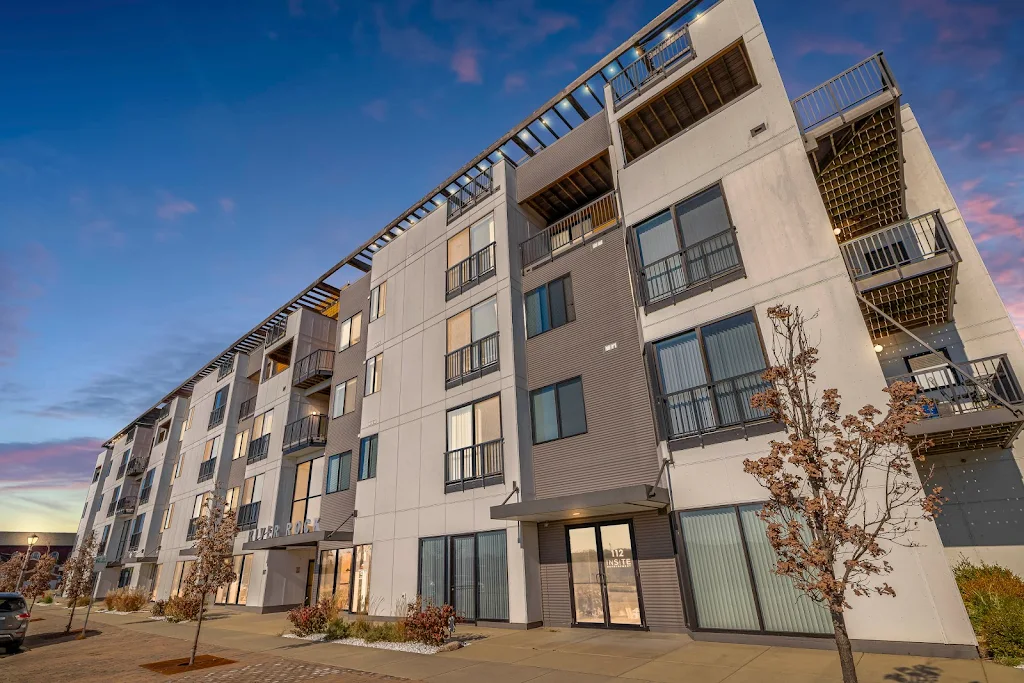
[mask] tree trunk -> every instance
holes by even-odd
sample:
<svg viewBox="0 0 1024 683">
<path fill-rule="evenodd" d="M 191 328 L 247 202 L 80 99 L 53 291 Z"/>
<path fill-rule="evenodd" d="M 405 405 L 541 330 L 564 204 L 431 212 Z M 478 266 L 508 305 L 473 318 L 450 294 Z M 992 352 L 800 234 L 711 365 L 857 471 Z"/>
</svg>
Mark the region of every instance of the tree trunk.
<svg viewBox="0 0 1024 683">
<path fill-rule="evenodd" d="M 76 597 L 72 602 L 71 612 L 69 618 L 68 622 L 65 629 L 65 634 L 70 633 L 72 622 L 76 607 L 77 601 Z"/>
<path fill-rule="evenodd" d="M 205 593 L 202 593 L 196 629 L 188 666 L 192 666 L 194 664 L 199 638 L 204 611 L 205 599 Z"/>
<path fill-rule="evenodd" d="M 35 605 L 38 598 L 38 596 L 34 596 L 29 610 L 29 614 L 31 614 L 34 609 L 34 605 Z"/>
<path fill-rule="evenodd" d="M 852 647 L 846 627 L 845 620 L 843 613 L 830 610 L 837 647 L 839 654 L 842 674 L 844 683 L 857 683 L 858 681 L 853 654 Z"/>
</svg>

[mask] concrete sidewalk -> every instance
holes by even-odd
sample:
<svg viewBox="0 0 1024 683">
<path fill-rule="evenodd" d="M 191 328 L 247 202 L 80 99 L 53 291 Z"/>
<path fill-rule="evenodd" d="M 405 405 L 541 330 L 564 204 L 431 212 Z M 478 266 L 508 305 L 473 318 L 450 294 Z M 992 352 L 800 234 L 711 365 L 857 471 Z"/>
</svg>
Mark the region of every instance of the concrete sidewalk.
<svg viewBox="0 0 1024 683">
<path fill-rule="evenodd" d="M 430 682 L 539 683 L 720 683 L 842 683 L 835 651 L 699 642 L 685 635 L 656 633 L 557 628 L 522 630 L 466 627 L 458 629 L 461 635 L 484 636 L 457 651 L 430 656 L 384 650 L 280 638 L 290 627 L 283 614 L 258 615 L 217 609 L 203 625 L 201 639 L 204 644 L 237 650 L 266 652 L 275 656 Z M 1024 683 L 1024 672 L 989 662 L 856 653 L 861 683 Z M 89 619 L 160 636 L 191 640 L 195 625 L 149 620 L 145 615 L 114 615 L 95 613 Z"/>
</svg>

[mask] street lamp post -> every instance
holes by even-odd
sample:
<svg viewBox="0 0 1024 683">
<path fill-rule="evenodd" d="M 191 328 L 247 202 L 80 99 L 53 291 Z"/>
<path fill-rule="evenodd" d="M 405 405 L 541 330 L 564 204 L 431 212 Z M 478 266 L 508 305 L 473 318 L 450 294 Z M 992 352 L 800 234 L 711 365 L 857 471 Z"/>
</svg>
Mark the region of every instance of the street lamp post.
<svg viewBox="0 0 1024 683">
<path fill-rule="evenodd" d="M 16 592 L 20 589 L 32 549 L 38 540 L 38 536 L 33 533 L 27 539 L 28 547 L 19 575 L 17 583 L 15 587 Z"/>
</svg>

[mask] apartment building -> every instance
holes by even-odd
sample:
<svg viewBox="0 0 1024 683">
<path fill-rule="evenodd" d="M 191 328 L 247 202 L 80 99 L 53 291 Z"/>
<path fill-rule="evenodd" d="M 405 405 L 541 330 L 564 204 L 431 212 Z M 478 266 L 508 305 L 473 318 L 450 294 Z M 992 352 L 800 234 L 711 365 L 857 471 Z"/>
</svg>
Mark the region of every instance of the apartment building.
<svg viewBox="0 0 1024 683">
<path fill-rule="evenodd" d="M 749 405 L 772 355 L 767 308 L 782 302 L 816 314 L 821 385 L 838 387 L 847 408 L 884 404 L 886 382 L 913 379 L 935 403 L 913 433 L 931 442 L 920 471 L 932 470 L 949 499 L 941 518 L 914 531 L 914 546 L 892 548 L 894 598 L 850 599 L 849 632 L 862 650 L 976 657 L 976 642 L 949 568 L 961 555 L 1024 570 L 1021 510 L 1024 400 L 1014 369 L 1024 367 L 1024 349 L 897 81 L 881 52 L 791 102 L 752 0 L 680 0 L 242 338 L 111 441 L 100 455 L 79 533 L 100 529 L 108 547 L 100 568 L 104 584 L 146 585 L 160 598 L 176 593 L 189 568 L 192 532 L 204 498 L 219 490 L 240 513 L 234 560 L 237 577 L 216 602 L 266 612 L 331 595 L 348 612 L 393 618 L 415 597 L 453 604 L 463 620 L 522 627 L 544 625 L 689 631 L 701 637 L 783 642 L 830 633 L 829 615 L 772 572 L 773 556 L 756 513 L 766 494 L 742 468 L 743 459 L 764 454 L 784 429 Z M 326 282 L 353 273 L 342 288 Z"/>
</svg>

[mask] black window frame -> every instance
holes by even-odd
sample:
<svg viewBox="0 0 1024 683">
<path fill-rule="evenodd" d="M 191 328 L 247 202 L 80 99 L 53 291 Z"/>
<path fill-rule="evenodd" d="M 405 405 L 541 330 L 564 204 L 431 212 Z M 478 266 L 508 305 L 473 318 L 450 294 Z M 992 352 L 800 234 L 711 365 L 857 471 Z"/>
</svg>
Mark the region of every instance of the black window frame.
<svg viewBox="0 0 1024 683">
<path fill-rule="evenodd" d="M 364 379 L 364 397 L 373 395 L 381 392 L 382 388 L 382 381 L 383 351 L 365 360 Z M 373 361 L 373 376 L 370 386 L 373 387 L 371 391 L 367 392 L 367 382 L 370 378 L 370 362 Z"/>
<path fill-rule="evenodd" d="M 373 434 L 360 439 L 360 451 L 357 474 L 357 481 L 363 481 L 376 478 L 377 464 L 379 449 L 379 434 Z M 371 462 L 372 468 L 368 465 L 366 469 L 367 475 L 363 476 L 364 443 L 373 443 L 372 458 Z"/>
<path fill-rule="evenodd" d="M 527 339 L 531 339 L 556 329 L 563 327 L 576 320 L 574 296 L 571 273 L 567 273 L 534 288 L 524 294 L 524 310 L 531 294 L 543 288 L 548 312 L 548 327 L 531 335 L 527 321 Z M 551 321 L 552 302 L 551 293 L 551 287 L 554 283 L 562 281 L 562 298 L 566 316 L 565 322 L 556 326 Z M 529 320 L 527 315 L 524 320 Z"/>
<path fill-rule="evenodd" d="M 386 315 L 387 279 L 371 289 L 369 300 L 369 323 L 378 320 Z M 374 306 L 374 296 L 376 292 L 376 306 Z M 381 291 L 383 287 L 383 296 Z"/>
<path fill-rule="evenodd" d="M 417 595 L 422 595 L 423 589 L 422 581 L 423 577 L 423 545 L 424 541 L 444 539 L 444 576 L 446 604 L 454 606 L 454 591 L 452 565 L 452 550 L 454 539 L 472 537 L 474 541 L 474 557 L 473 561 L 474 579 L 479 579 L 480 547 L 479 536 L 483 534 L 504 533 L 506 545 L 508 541 L 508 529 L 490 529 L 481 531 L 420 537 L 417 544 Z M 482 619 L 478 617 L 480 605 L 479 592 L 480 582 L 475 580 L 474 606 L 476 613 L 473 619 L 465 619 L 472 623 L 509 623 L 511 619 Z M 506 548 L 506 597 L 508 601 L 506 609 L 511 617 L 511 596 L 510 592 L 511 578 L 509 567 L 509 556 Z"/>
<path fill-rule="evenodd" d="M 343 492 L 351 489 L 351 478 L 352 450 L 336 454 L 329 456 L 326 464 L 325 477 L 325 494 L 329 494 Z M 332 461 L 338 461 L 338 487 L 332 490 L 330 487 L 330 467 Z"/>
<path fill-rule="evenodd" d="M 586 403 L 582 375 L 533 389 L 529 393 L 531 424 L 531 438 L 534 445 L 538 445 L 582 435 L 589 433 L 589 426 L 586 415 Z M 582 400 L 584 431 L 567 435 L 563 434 L 562 418 L 559 388 L 578 381 Z M 534 405 L 534 394 L 548 389 L 554 388 L 555 408 L 555 419 L 559 435 L 555 438 L 542 441 L 536 441 L 536 434 Z"/>
</svg>

